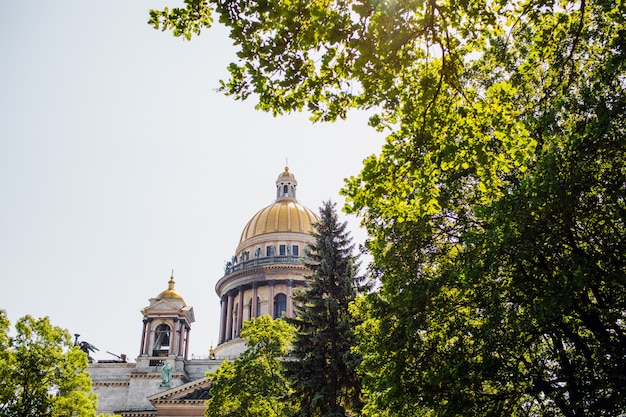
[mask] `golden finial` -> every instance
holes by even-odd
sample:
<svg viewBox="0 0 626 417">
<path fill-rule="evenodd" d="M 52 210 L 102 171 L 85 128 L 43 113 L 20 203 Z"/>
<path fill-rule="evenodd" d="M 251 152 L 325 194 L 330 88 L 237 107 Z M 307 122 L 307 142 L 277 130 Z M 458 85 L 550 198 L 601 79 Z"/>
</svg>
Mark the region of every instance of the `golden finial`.
<svg viewBox="0 0 626 417">
<path fill-rule="evenodd" d="M 173 268 L 172 270 L 170 279 L 168 283 L 168 290 L 174 290 L 174 285 L 175 283 L 173 273 Z"/>
</svg>

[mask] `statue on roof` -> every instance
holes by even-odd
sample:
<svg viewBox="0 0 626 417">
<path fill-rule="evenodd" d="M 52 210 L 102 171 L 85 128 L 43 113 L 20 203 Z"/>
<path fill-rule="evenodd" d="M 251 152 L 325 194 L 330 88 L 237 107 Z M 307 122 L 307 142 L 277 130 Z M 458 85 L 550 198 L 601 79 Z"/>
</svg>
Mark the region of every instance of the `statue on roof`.
<svg viewBox="0 0 626 417">
<path fill-rule="evenodd" d="M 89 363 L 93 363 L 94 359 L 90 356 L 90 352 L 93 352 L 98 351 L 100 350 L 93 345 L 88 342 L 84 341 L 81 341 L 78 345 L 81 350 L 87 354 Z"/>
<path fill-rule="evenodd" d="M 170 387 L 170 383 L 172 376 L 172 371 L 173 369 L 169 362 L 165 362 L 163 366 L 161 371 L 162 377 L 162 381 L 160 385 L 162 387 Z"/>
</svg>

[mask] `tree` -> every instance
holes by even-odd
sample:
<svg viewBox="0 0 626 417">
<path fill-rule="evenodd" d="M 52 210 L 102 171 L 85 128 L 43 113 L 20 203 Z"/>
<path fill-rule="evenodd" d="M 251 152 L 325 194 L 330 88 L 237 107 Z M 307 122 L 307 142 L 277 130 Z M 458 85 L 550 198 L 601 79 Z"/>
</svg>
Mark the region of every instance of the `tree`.
<svg viewBox="0 0 626 417">
<path fill-rule="evenodd" d="M 51 324 L 48 318 L 35 319 L 29 316 L 25 316 L 17 321 L 15 328 L 16 335 L 11 340 L 8 335 L 9 323 L 4 311 L 0 309 L 0 366 L 1 385 L 0 392 L 0 410 L 2 415 L 7 417 L 46 416 L 67 416 L 72 415 L 95 416 L 97 400 L 96 395 L 91 392 L 91 380 L 87 371 L 87 356 L 77 347 L 73 346 L 69 332 Z"/>
<path fill-rule="evenodd" d="M 207 375 L 212 379 L 206 415 L 211 416 L 279 417 L 289 416 L 293 409 L 290 398 L 291 390 L 284 373 L 283 359 L 286 355 L 292 339 L 294 329 L 282 319 L 272 319 L 268 314 L 245 322 L 241 332 L 241 337 L 246 340 L 246 349 L 242 355 L 233 362 L 225 360 L 215 372 Z"/>
<path fill-rule="evenodd" d="M 370 236 L 367 246 L 374 258 L 372 272 L 381 282 L 380 290 L 359 302 L 363 382 L 368 401 L 364 413 L 371 415 L 618 415 L 626 412 L 623 372 L 626 344 L 626 307 L 624 243 L 626 179 L 625 4 L 612 0 L 548 1 L 337 1 L 187 1 L 185 8 L 152 13 L 152 24 L 189 37 L 208 25 L 212 13 L 230 28 L 239 59 L 230 66 L 231 78 L 222 84 L 223 91 L 240 99 L 258 94 L 259 108 L 277 113 L 307 108 L 318 121 L 345 117 L 349 108 L 374 108 L 371 125 L 391 132 L 379 155 L 368 157 L 360 174 L 349 179 L 344 190 L 350 211 L 361 216 Z"/>
<path fill-rule="evenodd" d="M 305 249 L 306 257 L 304 263 L 313 272 L 306 278 L 307 288 L 295 292 L 293 299 L 296 304 L 296 317 L 290 320 L 296 327 L 295 340 L 291 354 L 295 359 L 287 364 L 296 396 L 300 402 L 299 416 L 343 416 L 356 414 L 362 406 L 360 396 L 360 379 L 355 371 L 360 359 L 351 350 L 356 344 L 353 330 L 357 323 L 349 311 L 349 305 L 356 297 L 362 279 L 357 276 L 358 260 L 353 254 L 354 246 L 344 223 L 339 223 L 333 202 L 325 202 L 320 209 L 320 220 L 315 226 L 315 242 Z"/>
<path fill-rule="evenodd" d="M 429 216 L 401 216 L 401 225 L 384 212 L 390 197 L 374 194 L 374 178 L 383 179 L 395 172 L 391 157 L 398 159 L 398 147 L 390 147 L 383 157 L 371 161 L 370 180 L 364 185 L 353 184 L 360 204 L 368 200 L 368 222 L 376 234 L 371 245 L 384 288 L 363 305 L 368 322 L 361 330 L 366 386 L 370 389 L 372 414 L 386 409 L 393 415 L 405 415 L 412 398 L 419 398 L 419 404 L 439 415 L 620 415 L 626 410 L 623 369 L 626 352 L 626 329 L 621 317 L 626 309 L 624 240 L 625 234 L 625 122 L 623 34 L 610 3 L 596 4 L 583 3 L 580 10 L 529 10 L 530 22 L 523 15 L 519 30 L 511 31 L 509 44 L 495 42 L 479 64 L 474 81 L 489 82 L 501 70 L 516 89 L 520 117 L 538 146 L 526 163 L 516 169 L 497 171 L 501 184 L 491 198 L 479 189 L 480 181 L 469 171 L 448 167 L 439 176 L 437 204 L 442 208 Z M 554 33 L 558 41 L 544 39 Z M 406 158 L 399 166 L 412 164 Z M 426 411 L 413 409 L 417 416 Z"/>
</svg>

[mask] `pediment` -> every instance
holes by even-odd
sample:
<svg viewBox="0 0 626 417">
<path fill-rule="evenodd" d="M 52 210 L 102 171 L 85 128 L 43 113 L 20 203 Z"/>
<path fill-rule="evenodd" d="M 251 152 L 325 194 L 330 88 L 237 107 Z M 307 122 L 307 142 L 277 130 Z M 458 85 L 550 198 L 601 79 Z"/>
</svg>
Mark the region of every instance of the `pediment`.
<svg viewBox="0 0 626 417">
<path fill-rule="evenodd" d="M 163 299 L 159 300 L 155 300 L 150 306 L 144 308 L 141 312 L 176 312 L 178 313 L 186 310 L 184 305 L 182 303 L 179 305 L 168 300 Z"/>
<path fill-rule="evenodd" d="M 207 376 L 159 393 L 148 397 L 148 399 L 152 404 L 177 403 L 202 402 L 202 403 L 208 399 L 208 392 L 211 385 L 211 381 Z"/>
</svg>

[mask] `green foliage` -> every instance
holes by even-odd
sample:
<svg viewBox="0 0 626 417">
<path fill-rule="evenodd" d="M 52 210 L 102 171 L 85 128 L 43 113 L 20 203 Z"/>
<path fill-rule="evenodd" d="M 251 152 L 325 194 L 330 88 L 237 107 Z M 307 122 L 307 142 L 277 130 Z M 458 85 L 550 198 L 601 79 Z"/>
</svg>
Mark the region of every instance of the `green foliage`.
<svg viewBox="0 0 626 417">
<path fill-rule="evenodd" d="M 304 264 L 312 270 L 312 275 L 306 277 L 307 287 L 296 292 L 293 299 L 296 304 L 296 317 L 290 320 L 297 328 L 292 354 L 295 359 L 287 364 L 296 395 L 300 402 L 299 416 L 343 416 L 356 414 L 362 406 L 360 399 L 360 379 L 355 372 L 360 358 L 351 351 L 356 343 L 353 333 L 356 323 L 348 309 L 357 294 L 361 280 L 357 275 L 357 259 L 352 253 L 354 248 L 346 228 L 346 223 L 339 223 L 334 204 L 326 201 L 320 210 L 321 219 L 315 226 L 315 243 L 306 249 L 307 259 Z"/>
<path fill-rule="evenodd" d="M 82 416 L 95 416 L 97 399 L 95 394 L 91 392 L 91 380 L 87 371 L 87 357 L 79 348 L 72 345 L 70 334 L 64 329 L 51 325 L 48 318 L 34 319 L 28 315 L 19 319 L 15 326 L 16 336 L 11 340 L 8 335 L 9 323 L 4 311 L 0 310 L 0 374 L 1 378 L 0 391 L 0 414 L 7 417 L 46 416 L 67 416 L 76 414 Z"/>
<path fill-rule="evenodd" d="M 498 180 L 485 189 L 477 169 L 453 168 L 452 176 L 443 169 L 430 189 L 437 189 L 436 208 L 430 212 L 411 205 L 416 197 L 395 190 L 413 179 L 414 159 L 401 159 L 405 149 L 427 156 L 433 147 L 392 135 L 381 156 L 368 160 L 360 178 L 350 181 L 346 192 L 355 199 L 352 208 L 363 213 L 372 238 L 369 244 L 383 288 L 359 304 L 364 323 L 359 329 L 368 402 L 368 415 L 422 415 L 432 411 L 437 415 L 621 415 L 626 409 L 623 372 L 626 355 L 626 327 L 622 317 L 626 309 L 625 204 L 626 188 L 623 20 L 610 3 L 582 4 L 585 9 L 538 6 L 519 15 L 519 30 L 510 30 L 505 43 L 497 40 L 471 68 L 472 83 L 490 88 L 505 79 L 514 88 L 507 104 L 515 107 L 532 142 L 522 164 L 492 171 Z M 518 134 L 510 130 L 507 141 L 518 141 Z M 420 408 L 408 409 L 417 397 Z M 495 167 L 491 162 L 481 161 L 483 167 Z M 501 141 L 496 131 L 488 133 Z"/>
<path fill-rule="evenodd" d="M 208 1 L 186 0 L 183 8 L 151 12 L 150 22 L 155 28 L 173 30 L 175 35 L 189 37 L 210 23 L 203 17 L 218 13 L 220 22 L 231 29 L 230 35 L 236 47 L 238 60 L 229 66 L 230 79 L 222 82 L 222 91 L 239 99 L 258 96 L 258 108 L 277 114 L 306 109 L 314 119 L 330 121 L 346 117 L 350 108 L 376 109 L 370 123 L 378 129 L 394 129 L 380 158 L 370 157 L 360 178 L 353 178 L 346 189 L 355 210 L 362 206 L 378 209 L 377 203 L 386 202 L 380 214 L 402 220 L 439 210 L 439 176 L 456 176 L 468 170 L 472 171 L 484 199 L 499 195 L 500 173 L 522 167 L 536 145 L 523 123 L 515 96 L 517 91 L 506 78 L 487 85 L 473 84 L 471 63 L 493 42 L 501 37 L 507 24 L 524 10 L 524 4 L 507 6 L 507 2 L 451 0 L 439 2 L 408 0 L 390 2 L 285 0 L 279 1 Z M 384 182 L 372 186 L 373 179 L 392 170 L 397 177 L 393 195 L 388 195 Z"/>
<path fill-rule="evenodd" d="M 205 7 L 220 16 L 239 50 L 238 61 L 230 65 L 231 79 L 222 84 L 223 91 L 241 100 L 256 94 L 261 109 L 278 113 L 307 109 L 316 121 L 345 117 L 351 108 L 374 109 L 371 126 L 391 132 L 379 155 L 366 158 L 361 173 L 346 181 L 347 210 L 360 215 L 370 235 L 367 247 L 375 259 L 370 272 L 381 281 L 380 290 L 360 300 L 355 310 L 363 322 L 357 329 L 366 404 L 363 413 L 374 416 L 471 415 L 618 415 L 626 413 L 624 369 L 626 354 L 625 226 L 626 222 L 626 93 L 626 5 L 615 0 L 551 1 L 473 1 L 462 0 L 334 1 L 279 0 L 270 2 L 242 0 L 206 2 Z M 165 15 L 158 23 L 159 28 L 174 23 Z"/>
<path fill-rule="evenodd" d="M 243 416 L 248 417 L 289 416 L 293 410 L 289 398 L 291 390 L 284 375 L 282 358 L 286 355 L 293 336 L 294 328 L 281 319 L 272 319 L 268 314 L 245 322 L 240 336 L 248 342 L 245 352 L 233 362 L 225 360 L 215 372 L 207 375 L 213 380 L 210 390 L 211 397 L 207 402 L 208 408 L 205 414 L 209 416 Z"/>
<path fill-rule="evenodd" d="M 151 10 L 150 15 L 149 23 L 157 29 L 161 28 L 164 31 L 170 29 L 175 36 L 182 36 L 188 40 L 194 35 L 199 35 L 203 28 L 210 28 L 212 21 L 212 16 L 211 11 L 206 1 L 198 0 L 185 0 L 186 8 L 172 8 L 174 9 L 165 8 L 163 11 Z"/>
</svg>

